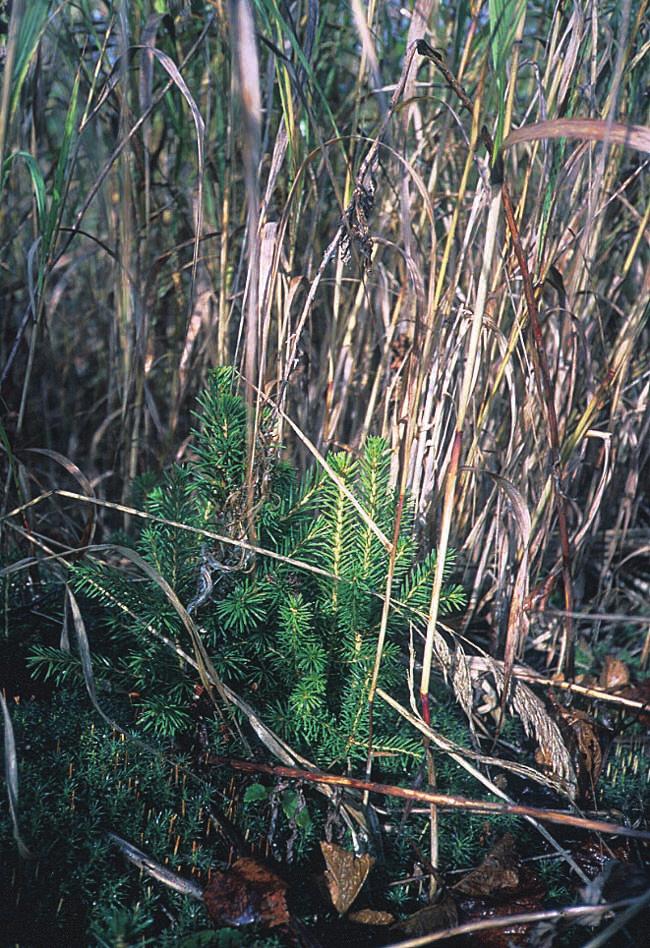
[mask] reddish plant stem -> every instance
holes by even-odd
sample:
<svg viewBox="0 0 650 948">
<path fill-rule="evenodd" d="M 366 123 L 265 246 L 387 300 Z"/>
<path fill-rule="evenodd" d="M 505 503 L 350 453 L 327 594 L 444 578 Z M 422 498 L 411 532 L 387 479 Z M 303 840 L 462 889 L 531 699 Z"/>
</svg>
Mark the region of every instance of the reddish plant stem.
<svg viewBox="0 0 650 948">
<path fill-rule="evenodd" d="M 429 693 L 423 693 L 420 695 L 421 703 L 422 716 L 424 723 L 428 726 L 430 726 L 430 712 Z"/>
<path fill-rule="evenodd" d="M 295 779 L 318 784 L 346 787 L 361 791 L 437 805 L 449 808 L 491 814 L 506 814 L 533 818 L 542 821 L 606 834 L 626 836 L 650 841 L 650 832 L 604 821 L 578 817 L 566 812 L 520 805 L 477 800 L 455 795 L 448 795 L 427 791 L 389 785 L 376 782 L 281 765 L 273 765 L 236 759 L 218 755 L 209 755 L 207 763 L 214 766 L 224 766 L 243 772 L 257 774 L 263 773 L 276 777 Z"/>
<path fill-rule="evenodd" d="M 573 612 L 573 598 L 569 534 L 563 485 L 563 469 L 561 460 L 558 424 L 538 308 L 532 281 L 523 249 L 509 191 L 504 180 L 502 187 L 502 195 L 505 214 L 516 257 L 522 274 L 523 286 L 531 327 L 534 345 L 533 350 L 537 370 L 536 375 L 542 400 L 546 407 L 553 469 L 552 480 L 557 510 L 561 550 L 565 613 Z M 565 615 L 563 644 L 558 669 L 570 678 L 574 675 L 573 621 L 571 615 Z"/>
</svg>

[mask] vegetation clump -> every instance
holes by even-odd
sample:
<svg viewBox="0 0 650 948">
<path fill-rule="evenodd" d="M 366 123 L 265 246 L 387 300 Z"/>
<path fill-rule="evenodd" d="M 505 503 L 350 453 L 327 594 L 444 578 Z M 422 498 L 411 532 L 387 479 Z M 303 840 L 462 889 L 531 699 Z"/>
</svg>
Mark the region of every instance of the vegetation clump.
<svg viewBox="0 0 650 948">
<path fill-rule="evenodd" d="M 325 769 L 360 771 L 371 747 L 385 773 L 406 775 L 422 757 L 421 743 L 386 704 L 376 704 L 370 745 L 368 696 L 376 655 L 389 555 L 378 534 L 393 535 L 397 501 L 390 480 L 390 453 L 381 438 L 371 438 L 357 459 L 342 451 L 328 458 L 333 476 L 321 469 L 299 479 L 271 445 L 271 413 L 264 419 L 256 484 L 257 548 L 246 542 L 243 499 L 246 494 L 246 405 L 234 388 L 237 381 L 232 369 L 216 370 L 202 398 L 190 460 L 169 469 L 155 486 L 145 477 L 139 487 L 144 524 L 130 564 L 90 557 L 70 568 L 68 577 L 79 632 L 89 640 L 79 650 L 35 643 L 25 659 L 35 678 L 54 685 L 52 710 L 28 701 L 17 717 L 21 741 L 33 726 L 40 746 L 25 778 L 34 789 L 46 780 L 53 813 L 42 799 L 23 831 L 35 845 L 50 820 L 69 841 L 66 858 L 76 866 L 60 890 L 65 919 L 88 900 L 100 868 L 108 859 L 111 829 L 143 843 L 153 857 L 167 862 L 172 841 L 175 862 L 206 878 L 213 857 L 205 839 L 211 795 L 225 792 L 206 772 L 211 754 L 249 755 L 251 731 L 219 701 L 215 685 L 222 683 L 236 690 L 267 728 L 294 750 Z M 394 599 L 379 675 L 380 685 L 398 694 L 405 677 L 408 635 L 422 627 L 436 556 L 417 560 L 410 504 L 401 518 L 394 568 Z M 283 798 L 284 813 L 306 840 L 314 835 L 309 811 L 293 792 Z M 129 884 L 120 878 L 104 883 L 98 900 L 105 912 L 128 901 Z M 84 675 L 101 720 L 88 727 L 80 713 Z M 459 608 L 465 598 L 459 585 L 445 587 L 445 609 Z M 133 563 L 147 563 L 145 574 L 133 574 Z M 246 796 L 251 807 L 268 792 Z M 91 669 L 84 667 L 83 652 L 89 646 Z M 154 913 L 156 899 L 152 895 L 145 908 Z M 117 558 L 127 549 L 116 545 Z"/>
<path fill-rule="evenodd" d="M 647 0 L 372 3 L 185 0 L 0 0 L 0 591 L 0 690 L 7 792 L 0 807 L 0 938 L 19 945 L 377 945 L 469 925 L 472 938 L 582 945 L 597 925 L 600 943 L 647 927 L 648 782 L 649 390 Z"/>
</svg>

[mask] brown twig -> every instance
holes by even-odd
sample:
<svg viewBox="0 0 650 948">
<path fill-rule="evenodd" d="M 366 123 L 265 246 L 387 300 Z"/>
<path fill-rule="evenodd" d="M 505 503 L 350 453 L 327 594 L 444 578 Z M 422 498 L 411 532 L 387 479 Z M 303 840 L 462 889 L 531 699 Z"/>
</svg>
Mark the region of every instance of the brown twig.
<svg viewBox="0 0 650 948">
<path fill-rule="evenodd" d="M 563 908 L 517 914 L 474 921 L 453 927 L 443 929 L 418 937 L 393 943 L 387 948 L 417 948 L 452 937 L 503 928 L 510 929 L 515 926 L 545 921 L 571 922 L 596 914 L 603 914 L 635 905 L 641 900 L 637 899 L 627 899 L 596 906 L 571 906 Z"/>
<path fill-rule="evenodd" d="M 504 814 L 534 818 L 543 821 L 590 831 L 631 837 L 650 841 L 650 832 L 604 821 L 578 817 L 566 812 L 520 805 L 477 800 L 455 795 L 449 795 L 379 783 L 371 781 L 280 765 L 273 765 L 246 761 L 212 754 L 207 762 L 214 766 L 224 766 L 246 773 L 263 773 L 275 777 L 281 777 L 314 783 L 344 787 L 370 793 L 427 803 L 449 808 L 489 814 Z"/>
</svg>

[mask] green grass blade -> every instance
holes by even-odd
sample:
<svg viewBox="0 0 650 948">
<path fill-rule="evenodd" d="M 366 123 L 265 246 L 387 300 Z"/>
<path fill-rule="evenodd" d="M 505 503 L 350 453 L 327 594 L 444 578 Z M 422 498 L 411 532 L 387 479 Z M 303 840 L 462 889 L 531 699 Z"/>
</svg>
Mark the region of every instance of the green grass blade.
<svg viewBox="0 0 650 948">
<path fill-rule="evenodd" d="M 521 18 L 525 11 L 525 0 L 489 0 L 489 10 L 490 44 L 497 89 L 497 127 L 495 135 L 495 156 L 499 151 L 502 140 L 506 106 L 507 66 L 513 44 Z"/>
<path fill-rule="evenodd" d="M 7 157 L 4 164 L 1 189 L 4 190 L 5 183 L 15 159 L 21 159 L 26 164 L 32 184 L 36 204 L 39 233 L 42 229 L 42 226 L 44 222 L 47 208 L 46 201 L 46 191 L 44 178 L 39 166 L 33 156 L 28 152 L 20 150 Z"/>
<path fill-rule="evenodd" d="M 50 6 L 50 0 L 30 0 L 26 4 L 20 25 L 18 37 L 18 44 L 12 78 L 12 85 L 10 115 L 14 115 L 29 68 L 45 28 Z"/>
</svg>

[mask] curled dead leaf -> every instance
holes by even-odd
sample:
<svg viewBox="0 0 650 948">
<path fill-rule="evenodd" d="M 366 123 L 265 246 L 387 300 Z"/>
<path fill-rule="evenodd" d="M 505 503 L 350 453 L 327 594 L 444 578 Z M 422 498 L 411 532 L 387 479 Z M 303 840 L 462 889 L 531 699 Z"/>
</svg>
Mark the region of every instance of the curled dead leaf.
<svg viewBox="0 0 650 948">
<path fill-rule="evenodd" d="M 579 716 L 574 717 L 572 724 L 575 735 L 578 758 L 578 766 L 589 781 L 591 788 L 595 788 L 601 773 L 603 764 L 603 753 L 598 733 L 598 728 L 595 721 L 586 714 L 581 712 Z"/>
<path fill-rule="evenodd" d="M 393 924 L 395 920 L 394 916 L 388 912 L 366 908 L 350 913 L 348 916 L 349 921 L 359 924 L 375 926 L 384 926 Z"/>
<path fill-rule="evenodd" d="M 320 845 L 326 865 L 325 878 L 332 903 L 340 914 L 346 913 L 357 897 L 374 863 L 374 859 L 368 855 L 356 856 L 336 844 L 321 842 Z"/>
<path fill-rule="evenodd" d="M 625 662 L 611 655 L 607 655 L 605 659 L 604 664 L 599 680 L 599 686 L 605 690 L 613 692 L 629 685 L 630 681 L 630 674 L 629 669 Z"/>
<path fill-rule="evenodd" d="M 514 835 L 507 833 L 497 841 L 478 867 L 470 872 L 453 887 L 451 892 L 457 900 L 461 921 L 466 922 L 535 911 L 541 908 L 546 891 L 538 876 L 528 866 L 521 866 Z M 492 948 L 509 948 L 514 944 L 527 944 L 517 936 L 528 936 L 531 925 L 517 923 L 497 930 L 481 932 L 480 945 Z"/>
<path fill-rule="evenodd" d="M 514 921 L 510 924 L 505 920 L 509 917 L 538 911 L 543 908 L 542 898 L 535 894 L 514 895 L 511 899 L 495 904 L 488 900 L 468 899 L 459 905 L 461 924 L 475 922 L 479 922 L 499 917 L 502 921 L 498 928 L 477 932 L 480 941 L 468 943 L 478 945 L 482 948 L 513 948 L 532 944 L 533 923 Z"/>
<path fill-rule="evenodd" d="M 458 911 L 456 903 L 452 897 L 447 893 L 435 904 L 426 907 L 416 912 L 408 918 L 401 921 L 395 925 L 393 930 L 407 936 L 420 937 L 442 929 L 454 928 L 458 923 Z"/>
<path fill-rule="evenodd" d="M 204 891 L 203 896 L 208 913 L 215 924 L 239 927 L 251 924 L 260 924 L 270 927 L 286 924 L 290 920 L 285 898 L 287 885 L 281 878 L 255 859 L 243 857 L 236 860 L 228 871 L 214 871 L 210 882 Z"/>
<path fill-rule="evenodd" d="M 516 889 L 519 884 L 519 861 L 514 838 L 511 834 L 507 833 L 497 841 L 480 865 L 465 876 L 451 888 L 453 892 L 476 897 L 484 897 L 499 892 Z"/>
<path fill-rule="evenodd" d="M 552 696 L 551 696 L 563 733 L 572 752 L 578 776 L 578 786 L 582 796 L 588 800 L 593 799 L 594 792 L 603 768 L 604 758 L 601 740 L 601 729 L 595 720 L 585 712 L 578 709 L 566 709 Z"/>
</svg>

